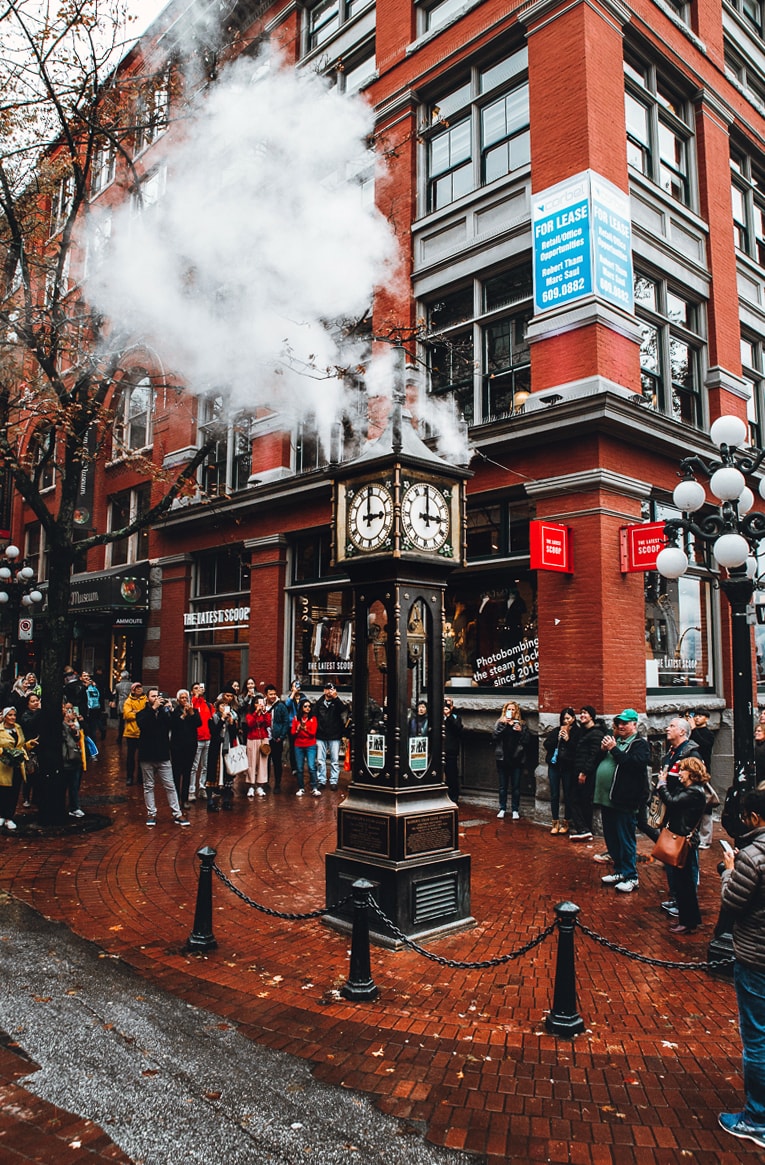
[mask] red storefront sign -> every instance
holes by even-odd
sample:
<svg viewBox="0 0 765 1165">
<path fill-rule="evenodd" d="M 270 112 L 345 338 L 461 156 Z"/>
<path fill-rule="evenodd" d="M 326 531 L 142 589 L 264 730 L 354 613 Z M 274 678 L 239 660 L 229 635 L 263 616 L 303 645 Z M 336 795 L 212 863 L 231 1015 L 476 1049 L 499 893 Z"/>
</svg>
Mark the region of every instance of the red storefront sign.
<svg viewBox="0 0 765 1165">
<path fill-rule="evenodd" d="M 563 524 L 538 520 L 530 521 L 530 565 L 531 569 L 573 573 L 573 541 L 571 528 Z"/>
<path fill-rule="evenodd" d="M 664 521 L 645 523 L 623 527 L 620 531 L 620 553 L 621 561 L 620 568 L 623 573 L 656 570 L 656 557 L 666 546 Z"/>
</svg>

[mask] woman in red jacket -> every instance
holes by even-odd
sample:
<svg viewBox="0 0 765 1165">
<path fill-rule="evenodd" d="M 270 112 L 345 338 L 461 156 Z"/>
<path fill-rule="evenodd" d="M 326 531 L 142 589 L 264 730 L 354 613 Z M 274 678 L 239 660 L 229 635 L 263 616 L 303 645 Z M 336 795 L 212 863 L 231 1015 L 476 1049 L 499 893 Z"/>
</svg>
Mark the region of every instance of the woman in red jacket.
<svg viewBox="0 0 765 1165">
<path fill-rule="evenodd" d="M 265 797 L 268 780 L 268 744 L 271 728 L 271 715 L 266 707 L 264 694 L 257 693 L 244 718 L 248 759 L 248 769 L 245 780 L 247 787 L 247 796 L 252 799 L 256 794 L 261 797 Z"/>
<path fill-rule="evenodd" d="M 290 732 L 293 737 L 298 788 L 295 795 L 302 797 L 304 793 L 304 764 L 308 766 L 310 784 L 313 797 L 322 796 L 318 786 L 316 766 L 317 746 L 316 742 L 317 720 L 312 713 L 312 706 L 310 700 L 302 699 L 299 704 L 299 715 L 293 719 Z"/>
</svg>

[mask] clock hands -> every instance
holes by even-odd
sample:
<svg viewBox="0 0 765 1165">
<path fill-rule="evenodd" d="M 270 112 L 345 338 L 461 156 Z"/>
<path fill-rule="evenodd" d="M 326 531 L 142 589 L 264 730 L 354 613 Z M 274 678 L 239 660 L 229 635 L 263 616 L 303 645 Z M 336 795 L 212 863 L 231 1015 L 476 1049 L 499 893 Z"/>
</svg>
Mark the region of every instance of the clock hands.
<svg viewBox="0 0 765 1165">
<path fill-rule="evenodd" d="M 385 516 L 384 510 L 380 510 L 376 512 L 372 511 L 372 491 L 371 489 L 367 491 L 366 500 L 367 504 L 366 513 L 362 515 L 363 519 L 367 524 L 369 526 L 373 521 L 377 521 Z"/>
</svg>

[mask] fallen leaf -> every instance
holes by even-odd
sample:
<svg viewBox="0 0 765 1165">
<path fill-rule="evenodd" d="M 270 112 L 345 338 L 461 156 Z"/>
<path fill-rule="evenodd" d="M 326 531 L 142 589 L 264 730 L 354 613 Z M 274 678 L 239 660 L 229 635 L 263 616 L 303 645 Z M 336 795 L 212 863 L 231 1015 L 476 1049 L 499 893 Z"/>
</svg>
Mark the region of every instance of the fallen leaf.
<svg viewBox="0 0 765 1165">
<path fill-rule="evenodd" d="M 220 1099 L 222 1094 L 220 1091 L 211 1091 L 209 1092 L 205 1092 L 204 1095 L 208 1100 L 213 1100 L 215 1101 Z"/>
<path fill-rule="evenodd" d="M 379 1050 L 371 1052 L 371 1056 L 378 1057 L 382 1057 L 384 1054 L 384 1049 L 380 1046 Z"/>
<path fill-rule="evenodd" d="M 159 1074 L 159 1069 L 146 1069 L 142 1071 L 142 1076 L 147 1077 L 153 1077 Z"/>
<path fill-rule="evenodd" d="M 52 997 L 50 996 L 34 996 L 34 1002 L 39 1003 L 46 1003 L 51 1001 Z"/>
</svg>

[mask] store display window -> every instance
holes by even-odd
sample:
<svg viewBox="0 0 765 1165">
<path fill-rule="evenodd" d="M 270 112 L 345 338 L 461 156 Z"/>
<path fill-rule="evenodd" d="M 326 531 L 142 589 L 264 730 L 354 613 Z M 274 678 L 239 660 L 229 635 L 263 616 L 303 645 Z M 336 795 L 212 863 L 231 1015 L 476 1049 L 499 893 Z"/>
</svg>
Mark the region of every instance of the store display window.
<svg viewBox="0 0 765 1165">
<path fill-rule="evenodd" d="M 516 577 L 491 576 L 459 583 L 447 589 L 445 609 L 445 671 L 447 688 L 487 688 L 505 691 L 517 690 L 536 691 L 538 683 L 538 650 L 536 592 L 536 576 L 530 572 L 522 572 Z"/>
</svg>

